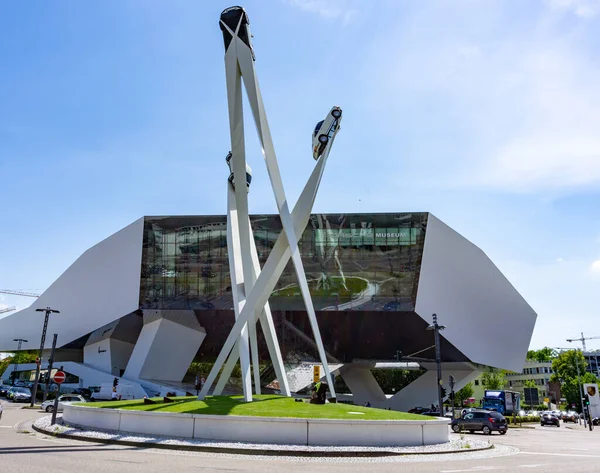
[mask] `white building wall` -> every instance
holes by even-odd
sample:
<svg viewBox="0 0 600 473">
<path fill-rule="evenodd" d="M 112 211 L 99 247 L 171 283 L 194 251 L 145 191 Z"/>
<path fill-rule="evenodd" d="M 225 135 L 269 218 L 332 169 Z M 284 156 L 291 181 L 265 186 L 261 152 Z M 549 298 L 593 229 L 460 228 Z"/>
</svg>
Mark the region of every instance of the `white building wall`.
<svg viewBox="0 0 600 473">
<path fill-rule="evenodd" d="M 206 335 L 205 331 L 198 322 L 193 311 L 157 311 L 144 311 L 145 322 L 130 359 L 124 377 L 132 379 L 171 381 L 180 382 L 186 373 L 193 359 Z"/>
<path fill-rule="evenodd" d="M 49 322 L 45 348 L 50 348 L 52 341 L 52 334 L 58 333 L 58 348 L 87 334 L 106 324 L 138 309 L 140 284 L 143 229 L 144 218 L 141 218 L 86 251 L 29 307 L 0 320 L 0 351 L 15 349 L 14 337 L 30 340 L 22 345 L 23 350 L 39 349 L 40 334 L 42 329 L 44 314 L 34 310 L 49 306 L 60 311 L 60 314 L 52 314 Z"/>
<path fill-rule="evenodd" d="M 520 372 L 524 363 L 537 316 L 535 312 L 492 262 L 485 253 L 434 216 L 429 213 L 419 280 L 415 312 L 430 324 L 432 321 L 432 313 L 437 313 L 439 323 L 447 327 L 441 334 L 473 362 Z"/>
<path fill-rule="evenodd" d="M 86 364 L 103 371 L 110 373 L 111 371 L 111 363 L 110 352 L 109 339 L 107 339 L 88 345 L 84 346 L 84 361 Z"/>
</svg>

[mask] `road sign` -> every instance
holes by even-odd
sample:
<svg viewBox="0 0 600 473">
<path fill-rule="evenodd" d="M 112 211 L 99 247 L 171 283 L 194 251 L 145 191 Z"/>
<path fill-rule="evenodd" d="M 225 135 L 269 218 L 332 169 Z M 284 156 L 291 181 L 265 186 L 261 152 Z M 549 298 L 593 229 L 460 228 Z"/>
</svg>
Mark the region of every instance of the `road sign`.
<svg viewBox="0 0 600 473">
<path fill-rule="evenodd" d="M 320 366 L 318 365 L 314 365 L 313 368 L 313 381 L 314 383 L 318 383 L 320 379 L 321 375 L 320 374 Z"/>
<path fill-rule="evenodd" d="M 53 379 L 53 381 L 57 384 L 61 384 L 65 381 L 66 377 L 65 373 L 61 371 L 57 371 L 54 376 Z"/>
</svg>

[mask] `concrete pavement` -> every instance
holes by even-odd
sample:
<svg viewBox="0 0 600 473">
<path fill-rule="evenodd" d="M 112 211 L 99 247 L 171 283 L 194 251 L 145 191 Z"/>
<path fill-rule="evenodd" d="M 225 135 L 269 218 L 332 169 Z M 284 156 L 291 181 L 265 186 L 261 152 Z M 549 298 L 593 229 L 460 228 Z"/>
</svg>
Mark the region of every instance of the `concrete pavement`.
<svg viewBox="0 0 600 473">
<path fill-rule="evenodd" d="M 38 411 L 20 409 L 21 405 L 5 404 L 4 415 L 0 421 L 0 469 L 4 471 L 46 473 L 72 471 L 105 473 L 126 471 L 136 473 L 183 471 L 245 471 L 254 472 L 277 471 L 296 472 L 377 472 L 412 472 L 462 473 L 486 471 L 500 472 L 521 471 L 547 472 L 556 470 L 564 472 L 600 472 L 600 429 L 596 428 L 593 432 L 555 427 L 510 430 L 505 436 L 495 435 L 487 438 L 481 434 L 466 434 L 465 438 L 489 439 L 501 449 L 494 452 L 494 457 L 482 456 L 476 452 L 463 454 L 440 455 L 371 460 L 367 459 L 338 460 L 318 459 L 293 459 L 183 452 L 109 445 L 58 439 L 33 433 L 30 427 L 31 421 L 46 414 Z"/>
</svg>

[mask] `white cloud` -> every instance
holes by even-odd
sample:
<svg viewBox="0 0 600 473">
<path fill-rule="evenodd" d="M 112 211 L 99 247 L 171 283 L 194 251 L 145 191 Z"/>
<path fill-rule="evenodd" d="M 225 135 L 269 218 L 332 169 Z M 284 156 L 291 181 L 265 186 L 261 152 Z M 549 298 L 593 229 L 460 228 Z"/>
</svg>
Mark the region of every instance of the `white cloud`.
<svg viewBox="0 0 600 473">
<path fill-rule="evenodd" d="M 446 11 L 435 2 L 428 7 L 413 11 L 392 38 L 388 35 L 377 39 L 365 67 L 367 80 L 379 85 L 373 88 L 371 103 L 406 111 L 407 103 L 422 101 L 431 116 L 411 124 L 423 138 L 412 146 L 413 154 L 404 158 L 435 165 L 426 175 L 443 186 L 492 188 L 512 192 L 564 191 L 576 188 L 600 186 L 600 136 L 597 125 L 600 121 L 600 63 L 594 55 L 595 45 L 585 31 L 593 31 L 593 25 L 566 26 L 557 19 L 553 9 L 529 18 L 526 28 L 512 30 L 510 24 L 503 28 L 497 24 L 499 13 L 486 15 L 480 11 L 474 13 L 458 8 L 456 13 Z M 464 20 L 447 15 L 467 16 Z M 398 130 L 398 121 L 393 120 L 393 127 Z"/>
<path fill-rule="evenodd" d="M 599 273 L 600 275 L 600 259 L 593 262 L 590 267 L 591 271 L 595 273 Z"/>
<path fill-rule="evenodd" d="M 326 19 L 341 19 L 343 24 L 347 24 L 355 17 L 358 12 L 356 8 L 353 7 L 349 1 L 345 0 L 287 0 L 287 3 L 309 13 L 314 13 Z"/>
<path fill-rule="evenodd" d="M 600 0 L 550 0 L 549 4 L 555 8 L 563 9 L 567 9 L 571 11 L 576 15 L 583 18 L 590 18 L 596 16 L 600 11 Z"/>
</svg>

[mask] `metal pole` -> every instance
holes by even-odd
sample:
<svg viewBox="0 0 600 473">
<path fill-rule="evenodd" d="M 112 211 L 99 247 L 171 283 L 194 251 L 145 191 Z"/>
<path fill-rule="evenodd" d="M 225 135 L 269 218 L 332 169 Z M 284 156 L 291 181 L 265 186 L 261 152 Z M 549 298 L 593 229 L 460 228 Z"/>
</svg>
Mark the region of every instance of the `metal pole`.
<svg viewBox="0 0 600 473">
<path fill-rule="evenodd" d="M 54 406 L 52 412 L 51 425 L 54 425 L 56 422 L 56 418 L 58 407 L 58 401 L 60 393 L 60 384 L 58 384 L 57 387 L 57 391 L 56 396 L 54 402 Z M 61 366 L 59 370 L 59 371 L 63 371 L 63 366 Z"/>
<path fill-rule="evenodd" d="M 436 359 L 437 377 L 437 393 L 439 409 L 440 415 L 441 415 L 443 403 L 442 394 L 441 390 L 443 381 L 442 377 L 441 360 L 441 349 L 440 344 L 439 331 L 444 329 L 445 327 L 438 324 L 437 318 L 437 314 L 432 314 L 433 323 L 426 330 L 434 330 L 435 355 Z"/>
<path fill-rule="evenodd" d="M 13 364 L 14 364 L 13 368 L 12 383 L 14 387 L 15 382 L 16 374 L 18 366 L 18 361 L 17 354 L 16 352 L 14 356 L 13 354 Z M 22 339 L 14 339 L 13 341 L 19 342 L 18 343 L 17 352 L 20 352 L 22 344 L 22 342 L 28 342 L 28 340 Z"/>
<path fill-rule="evenodd" d="M 579 350 L 577 348 L 575 351 L 575 358 L 577 371 L 577 375 L 578 383 L 580 394 L 580 403 L 582 407 L 582 414 L 584 421 L 584 427 L 586 427 L 586 419 L 585 408 L 583 404 L 583 392 L 581 383 L 580 378 L 580 372 L 579 368 L 578 359 Z"/>
<path fill-rule="evenodd" d="M 450 394 L 451 402 L 451 407 L 452 419 L 456 418 L 455 417 L 455 394 L 454 390 L 455 382 L 454 376 L 451 374 L 449 377 Z"/>
<path fill-rule="evenodd" d="M 52 347 L 50 357 L 48 361 L 48 366 L 47 373 L 45 381 L 45 387 L 44 387 L 42 403 L 46 401 L 47 395 L 49 388 L 50 382 L 50 378 L 52 370 L 55 352 L 55 349 L 57 341 L 57 334 L 54 334 L 53 339 Z"/>
<path fill-rule="evenodd" d="M 43 327 L 40 346 L 38 358 L 39 362 L 37 363 L 36 372 L 34 383 L 33 391 L 31 399 L 30 407 L 33 407 L 36 399 L 37 392 L 39 381 L 40 370 L 42 359 L 42 353 L 44 348 L 49 316 L 52 313 L 59 313 L 59 310 L 54 310 L 49 307 L 45 309 L 36 309 L 37 312 L 45 312 L 44 324 Z"/>
<path fill-rule="evenodd" d="M 50 312 L 49 310 L 46 310 L 45 313 L 44 323 L 42 332 L 41 341 L 38 358 L 38 362 L 36 366 L 36 371 L 33 390 L 30 405 L 30 407 L 33 407 L 35 403 L 39 381 L 40 372 L 40 368 L 42 360 L 42 354 L 45 342 L 47 328 Z"/>
</svg>

